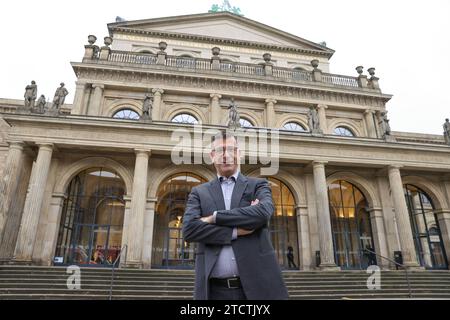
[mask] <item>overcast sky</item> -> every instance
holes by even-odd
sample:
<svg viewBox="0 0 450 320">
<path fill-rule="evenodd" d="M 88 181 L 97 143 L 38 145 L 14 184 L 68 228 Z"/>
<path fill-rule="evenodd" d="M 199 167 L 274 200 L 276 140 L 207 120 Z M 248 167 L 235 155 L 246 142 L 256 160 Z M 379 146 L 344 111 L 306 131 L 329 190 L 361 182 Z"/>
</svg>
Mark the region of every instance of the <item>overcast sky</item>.
<svg viewBox="0 0 450 320">
<path fill-rule="evenodd" d="M 310 1 L 272 0 L 230 0 L 231 5 L 239 7 L 246 17 L 316 42 L 326 41 L 328 47 L 336 51 L 331 60 L 331 72 L 356 76 L 355 66 L 362 65 L 366 68 L 375 67 L 382 91 L 395 95 L 387 105 L 392 130 L 401 131 L 442 134 L 442 125 L 446 117 L 450 117 L 450 0 L 409 1 L 395 0 L 318 0 Z M 0 34 L 1 38 L 0 81 L 0 98 L 11 98 L 22 99 L 25 87 L 32 79 L 38 83 L 38 95 L 44 94 L 51 99 L 60 82 L 64 81 L 70 93 L 66 101 L 72 103 L 76 79 L 69 61 L 81 61 L 88 34 L 95 34 L 100 40 L 108 34 L 106 24 L 115 21 L 116 15 L 131 20 L 207 12 L 214 3 L 221 4 L 223 0 L 160 0 L 102 0 L 88 1 L 20 0 L 0 1 Z"/>
</svg>

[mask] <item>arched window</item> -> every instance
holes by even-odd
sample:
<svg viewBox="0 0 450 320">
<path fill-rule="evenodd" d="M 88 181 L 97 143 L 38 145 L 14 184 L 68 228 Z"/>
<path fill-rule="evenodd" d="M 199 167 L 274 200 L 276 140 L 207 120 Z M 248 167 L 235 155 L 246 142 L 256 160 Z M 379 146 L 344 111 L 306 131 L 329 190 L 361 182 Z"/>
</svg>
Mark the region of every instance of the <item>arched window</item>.
<svg viewBox="0 0 450 320">
<path fill-rule="evenodd" d="M 194 243 L 189 243 L 184 241 L 182 235 L 182 230 L 183 218 L 186 207 L 187 200 L 192 188 L 207 181 L 194 173 L 183 172 L 170 176 L 159 185 L 157 193 L 157 202 L 155 212 L 154 234 L 152 252 L 152 262 L 155 267 L 177 268 L 182 267 L 193 267 L 195 257 L 194 252 Z"/>
<path fill-rule="evenodd" d="M 239 122 L 240 122 L 241 127 L 254 127 L 254 126 L 250 121 L 245 118 L 240 118 Z"/>
<path fill-rule="evenodd" d="M 171 121 L 174 122 L 179 123 L 194 124 L 198 124 L 198 120 L 193 116 L 189 114 L 186 113 L 182 113 L 175 116 Z"/>
<path fill-rule="evenodd" d="M 124 220 L 125 204 L 123 197 L 125 193 L 125 184 L 116 172 L 103 168 L 92 168 L 81 172 L 72 179 L 66 191 L 66 198 L 63 204 L 55 256 L 62 258 L 61 264 L 94 265 L 111 266 L 120 253 L 122 242 L 122 233 Z"/>
<path fill-rule="evenodd" d="M 343 136 L 354 137 L 355 135 L 351 130 L 345 127 L 341 126 L 334 128 L 334 134 L 336 135 Z"/>
<path fill-rule="evenodd" d="M 288 186 L 281 181 L 275 178 L 269 177 L 268 180 L 271 187 L 274 206 L 275 206 L 275 211 L 270 222 L 270 229 L 272 241 L 279 263 L 283 268 L 293 268 L 297 269 L 299 265 L 298 229 L 297 222 L 297 218 L 295 212 L 295 202 L 294 197 Z M 289 259 L 287 255 L 288 251 L 291 251 L 293 255 L 293 261 L 289 262 Z"/>
<path fill-rule="evenodd" d="M 287 123 L 283 125 L 283 129 L 284 129 L 292 131 L 296 131 L 305 132 L 306 130 L 302 125 L 296 122 L 287 122 Z"/>
<path fill-rule="evenodd" d="M 430 197 L 424 191 L 413 185 L 405 184 L 404 189 L 407 204 L 410 217 L 412 232 L 416 249 L 416 253 L 420 262 L 421 266 L 431 269 L 447 269 L 448 267 L 445 251 L 439 226 L 439 222 L 436 216 L 434 206 Z"/>
<path fill-rule="evenodd" d="M 116 112 L 113 116 L 113 118 L 131 120 L 139 120 L 140 116 L 138 113 L 131 109 L 121 109 L 120 111 Z"/>
<path fill-rule="evenodd" d="M 336 264 L 344 269 L 361 269 L 366 268 L 369 263 L 369 256 L 365 254 L 364 249 L 374 250 L 372 231 L 369 214 L 366 209 L 367 207 L 367 200 L 361 191 L 354 185 L 344 180 L 335 180 L 328 187 L 330 213 L 331 219 L 333 240 Z"/>
</svg>

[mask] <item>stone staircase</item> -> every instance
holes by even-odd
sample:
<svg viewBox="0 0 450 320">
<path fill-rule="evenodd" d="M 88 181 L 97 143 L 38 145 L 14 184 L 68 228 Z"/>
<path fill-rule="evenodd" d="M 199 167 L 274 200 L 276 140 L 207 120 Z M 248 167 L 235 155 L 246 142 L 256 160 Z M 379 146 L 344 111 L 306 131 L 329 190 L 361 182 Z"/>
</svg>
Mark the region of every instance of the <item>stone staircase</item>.
<svg viewBox="0 0 450 320">
<path fill-rule="evenodd" d="M 0 269 L 0 299 L 108 299 L 110 290 L 111 269 L 95 268 L 81 268 L 81 290 L 68 290 L 67 285 L 68 275 L 65 267 L 39 267 L 2 265 Z M 408 298 L 408 288 L 404 271 L 383 271 L 381 275 L 381 290 L 368 290 L 366 283 L 369 275 L 362 271 L 345 271 L 331 272 L 309 271 L 285 271 L 284 277 L 289 290 L 291 299 L 386 299 L 392 298 L 397 299 Z M 192 299 L 194 276 L 193 271 L 163 270 L 149 270 L 119 269 L 115 272 L 112 295 L 113 299 Z M 439 298 L 450 299 L 450 271 L 417 271 L 409 273 L 413 292 L 413 298 L 428 299 L 434 299 Z"/>
</svg>

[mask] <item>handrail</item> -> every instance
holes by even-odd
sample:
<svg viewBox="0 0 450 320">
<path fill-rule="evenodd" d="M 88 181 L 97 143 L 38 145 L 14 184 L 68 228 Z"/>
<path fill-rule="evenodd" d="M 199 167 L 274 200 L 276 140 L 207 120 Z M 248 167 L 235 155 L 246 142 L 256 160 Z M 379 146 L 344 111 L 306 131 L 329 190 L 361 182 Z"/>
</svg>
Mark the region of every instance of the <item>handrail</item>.
<svg viewBox="0 0 450 320">
<path fill-rule="evenodd" d="M 115 260 L 112 265 L 111 281 L 110 283 L 109 300 L 112 300 L 112 293 L 114 278 L 114 274 L 115 266 L 117 262 L 120 258 L 122 255 L 122 254 L 124 251 L 127 252 L 127 244 L 125 244 L 121 249 L 120 253 L 119 254 Z"/>
<path fill-rule="evenodd" d="M 365 248 L 363 251 L 366 251 L 376 255 L 395 264 L 396 265 L 404 269 L 408 287 L 409 295 L 410 298 L 412 298 L 412 291 L 407 269 L 406 266 L 391 259 L 376 253 L 376 252 L 369 250 Z"/>
</svg>

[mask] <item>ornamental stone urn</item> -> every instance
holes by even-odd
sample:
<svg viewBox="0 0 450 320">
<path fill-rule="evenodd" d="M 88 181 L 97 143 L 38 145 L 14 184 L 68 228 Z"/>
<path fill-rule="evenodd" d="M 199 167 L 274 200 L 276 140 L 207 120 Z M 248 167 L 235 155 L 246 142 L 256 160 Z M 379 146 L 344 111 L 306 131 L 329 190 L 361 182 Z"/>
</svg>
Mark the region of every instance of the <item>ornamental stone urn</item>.
<svg viewBox="0 0 450 320">
<path fill-rule="evenodd" d="M 95 35 L 89 35 L 88 37 L 88 41 L 90 45 L 92 45 L 96 42 L 97 38 Z"/>
</svg>

